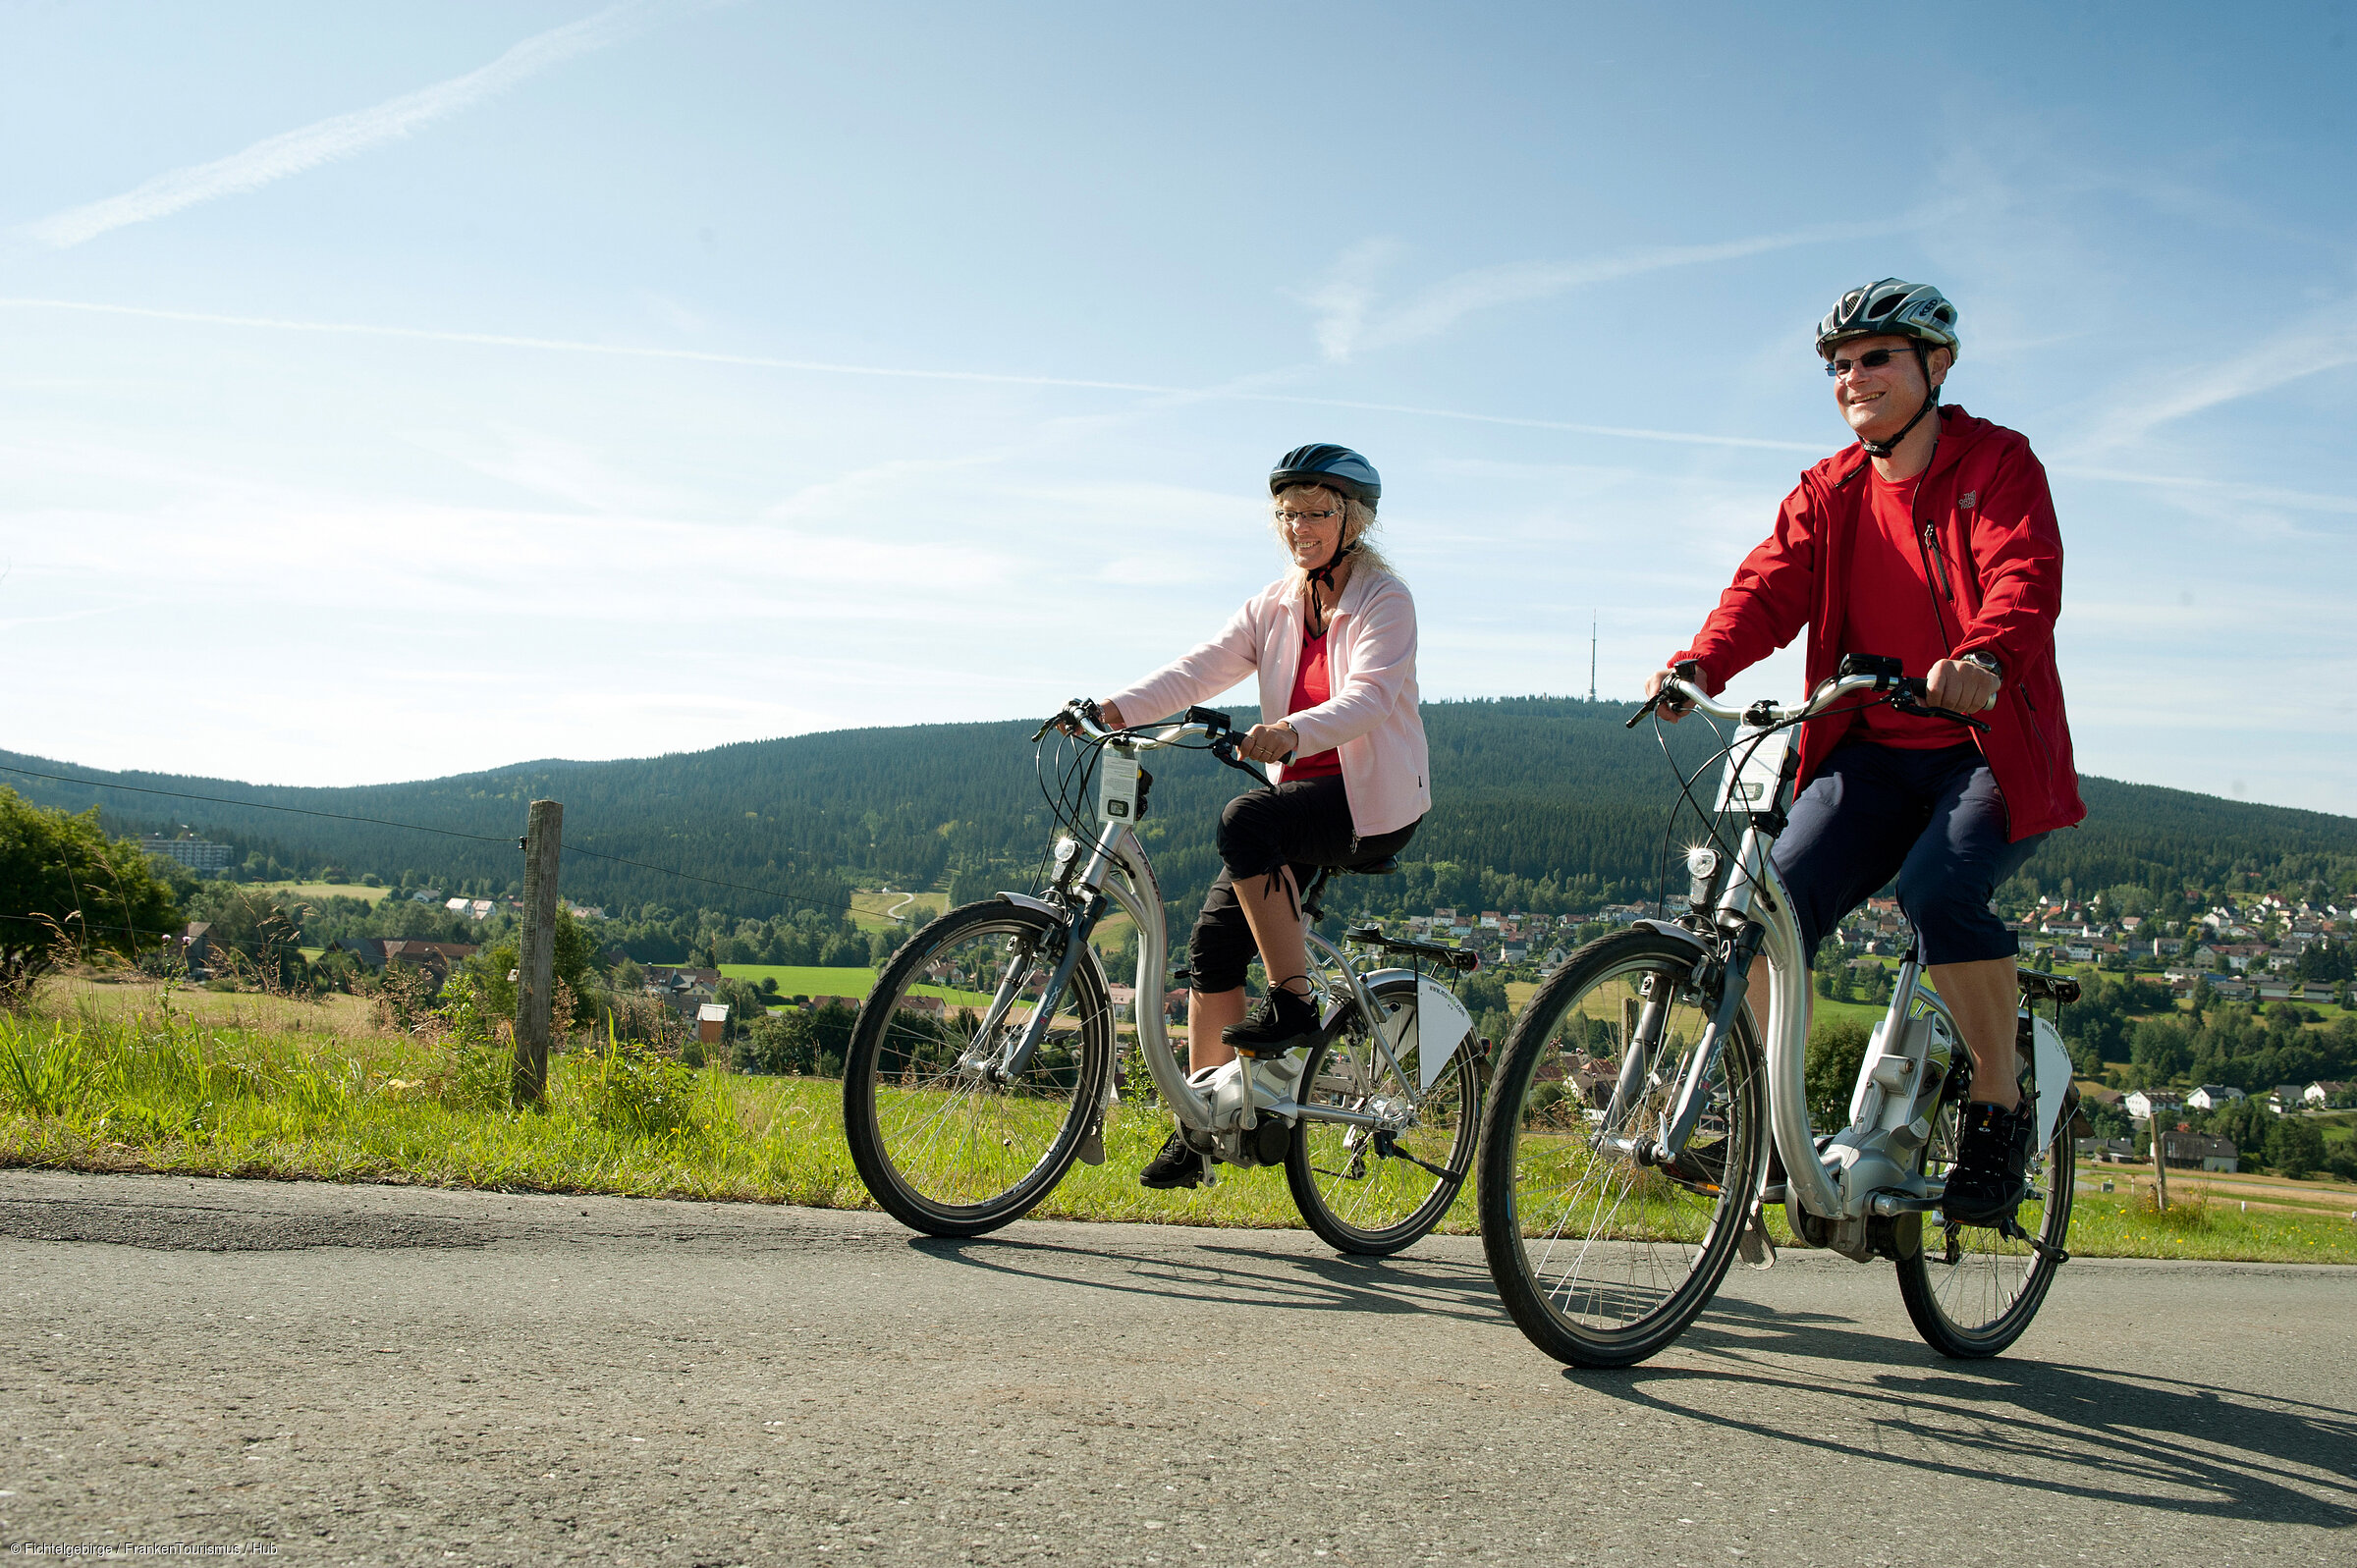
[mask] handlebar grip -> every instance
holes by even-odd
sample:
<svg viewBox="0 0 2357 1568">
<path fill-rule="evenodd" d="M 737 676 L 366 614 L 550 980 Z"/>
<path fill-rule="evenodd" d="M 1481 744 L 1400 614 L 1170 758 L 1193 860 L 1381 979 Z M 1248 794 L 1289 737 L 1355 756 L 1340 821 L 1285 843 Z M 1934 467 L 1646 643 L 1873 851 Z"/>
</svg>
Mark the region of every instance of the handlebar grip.
<svg viewBox="0 0 2357 1568">
<path fill-rule="evenodd" d="M 1674 703 L 1679 701 L 1666 680 L 1661 690 L 1647 700 L 1640 709 L 1625 722 L 1624 729 L 1633 729 L 1666 701 Z M 1673 679 L 1699 685 L 1701 680 L 1701 673 L 1698 661 L 1688 658 L 1669 667 L 1666 674 Z"/>
<path fill-rule="evenodd" d="M 1894 710 L 1915 716 L 1932 717 L 1963 725 L 1982 732 L 1989 732 L 1992 727 L 1980 719 L 1942 707 L 1932 705 L 1926 700 L 1927 682 L 1923 677 L 1909 677 L 1895 683 L 1889 701 Z"/>
</svg>

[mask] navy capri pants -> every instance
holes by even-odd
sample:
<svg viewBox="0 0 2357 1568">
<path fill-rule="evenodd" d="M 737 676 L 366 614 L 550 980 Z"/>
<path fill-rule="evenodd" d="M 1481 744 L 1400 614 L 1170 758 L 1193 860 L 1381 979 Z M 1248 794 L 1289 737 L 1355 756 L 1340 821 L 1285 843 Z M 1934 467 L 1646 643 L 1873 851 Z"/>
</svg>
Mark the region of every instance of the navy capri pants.
<svg viewBox="0 0 2357 1568">
<path fill-rule="evenodd" d="M 1917 934 L 1921 959 L 1927 965 L 1998 959 L 2018 953 L 2018 937 L 1988 907 L 1995 891 L 2026 862 L 2044 835 L 2008 843 L 2006 804 L 1979 749 L 1970 743 L 1936 749 L 1912 749 L 1853 741 L 1838 746 L 1788 812 L 1789 826 L 1777 841 L 1771 857 L 1792 898 L 1805 953 L 1812 962 L 1819 944 L 1849 913 L 1895 877 L 1898 903 Z"/>
<path fill-rule="evenodd" d="M 1324 776 L 1254 789 L 1232 799 L 1224 810 L 1216 841 L 1223 868 L 1210 891 L 1189 942 L 1191 989 L 1215 994 L 1241 988 L 1257 949 L 1233 886 L 1236 880 L 1269 875 L 1290 865 L 1297 888 L 1305 886 L 1317 868 L 1358 865 L 1390 857 L 1407 844 L 1418 824 L 1367 838 L 1357 837 L 1343 778 Z"/>
</svg>

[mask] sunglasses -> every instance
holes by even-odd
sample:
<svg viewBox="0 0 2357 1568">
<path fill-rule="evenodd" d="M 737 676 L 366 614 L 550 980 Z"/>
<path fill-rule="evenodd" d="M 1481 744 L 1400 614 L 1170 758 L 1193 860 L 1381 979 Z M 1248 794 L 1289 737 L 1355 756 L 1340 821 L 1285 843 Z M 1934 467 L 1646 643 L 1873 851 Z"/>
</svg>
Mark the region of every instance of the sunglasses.
<svg viewBox="0 0 2357 1568">
<path fill-rule="evenodd" d="M 1826 374 L 1833 378 L 1838 378 L 1856 369 L 1879 369 L 1888 365 L 1895 356 L 1913 351 L 1905 350 L 1877 349 L 1854 357 L 1836 357 L 1829 359 L 1825 365 Z"/>
</svg>

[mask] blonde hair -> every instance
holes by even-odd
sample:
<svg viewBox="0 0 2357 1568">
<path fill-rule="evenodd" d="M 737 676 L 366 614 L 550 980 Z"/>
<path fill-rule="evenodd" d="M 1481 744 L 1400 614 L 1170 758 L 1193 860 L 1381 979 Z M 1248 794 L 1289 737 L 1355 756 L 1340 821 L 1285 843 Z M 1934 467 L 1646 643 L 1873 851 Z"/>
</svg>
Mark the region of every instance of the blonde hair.
<svg viewBox="0 0 2357 1568">
<path fill-rule="evenodd" d="M 1288 486 L 1285 493 L 1273 499 L 1271 528 L 1289 564 L 1290 552 L 1284 524 L 1275 517 L 1276 504 L 1282 504 L 1285 495 L 1307 488 L 1333 498 L 1343 510 L 1343 543 L 1352 547 L 1349 557 L 1353 571 L 1367 568 L 1398 578 L 1400 574 L 1371 538 L 1378 525 L 1377 510 L 1355 499 L 1344 496 L 1327 486 L 1306 483 Z M 1290 580 L 1296 590 L 1306 590 L 1307 570 L 1293 564 Z"/>
</svg>

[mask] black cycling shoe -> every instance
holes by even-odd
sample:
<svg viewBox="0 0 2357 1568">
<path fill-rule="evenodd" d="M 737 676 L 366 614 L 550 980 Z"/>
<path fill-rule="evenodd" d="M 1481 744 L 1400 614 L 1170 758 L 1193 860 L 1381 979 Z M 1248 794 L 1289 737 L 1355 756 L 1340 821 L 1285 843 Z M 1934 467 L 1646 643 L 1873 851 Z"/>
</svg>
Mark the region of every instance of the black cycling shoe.
<svg viewBox="0 0 2357 1568">
<path fill-rule="evenodd" d="M 1316 1009 L 1307 999 L 1288 990 L 1280 989 L 1253 1002 L 1241 1023 L 1223 1028 L 1222 1041 L 1240 1054 L 1257 1058 L 1280 1055 L 1296 1047 L 1306 1045 L 1318 1029 L 1320 1021 Z"/>
<path fill-rule="evenodd" d="M 2028 1193 L 2026 1173 L 2035 1129 L 2032 1107 L 2026 1099 L 2008 1110 L 1981 1102 L 1970 1102 L 1962 1108 L 1956 1162 L 1947 1173 L 1941 1209 L 1946 1220 L 1971 1224 L 1992 1224 L 2012 1214 Z"/>
<path fill-rule="evenodd" d="M 1179 1132 L 1175 1129 L 1161 1150 L 1141 1170 L 1140 1184 L 1150 1189 L 1167 1190 L 1198 1187 L 1202 1174 L 1202 1156 L 1188 1145 Z"/>
</svg>

